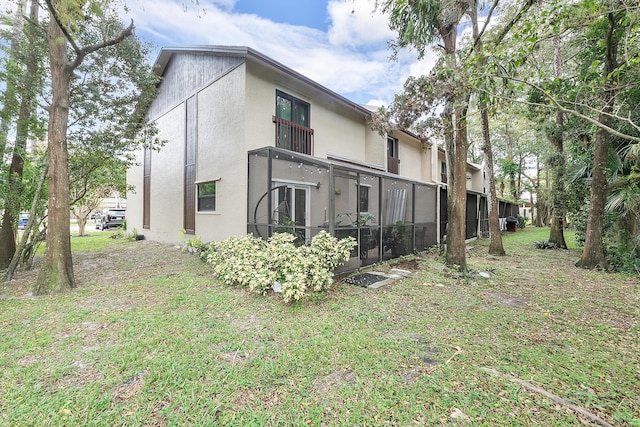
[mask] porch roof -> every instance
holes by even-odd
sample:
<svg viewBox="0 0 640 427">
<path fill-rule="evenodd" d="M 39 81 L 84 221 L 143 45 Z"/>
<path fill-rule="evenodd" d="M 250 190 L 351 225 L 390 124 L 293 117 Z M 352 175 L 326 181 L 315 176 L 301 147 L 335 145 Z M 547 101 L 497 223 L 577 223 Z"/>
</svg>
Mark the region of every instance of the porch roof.
<svg viewBox="0 0 640 427">
<path fill-rule="evenodd" d="M 289 156 L 291 160 L 299 160 L 312 165 L 320 167 L 324 167 L 333 166 L 338 168 L 347 170 L 399 181 L 418 184 L 431 187 L 439 187 L 439 185 L 432 183 L 417 180 L 408 178 L 381 170 L 378 165 L 372 165 L 369 167 L 366 163 L 354 162 L 349 159 L 342 159 L 335 157 L 331 159 L 324 159 L 271 146 L 264 147 L 249 151 L 249 155 L 263 153 L 269 151 L 281 155 L 283 159 Z"/>
</svg>

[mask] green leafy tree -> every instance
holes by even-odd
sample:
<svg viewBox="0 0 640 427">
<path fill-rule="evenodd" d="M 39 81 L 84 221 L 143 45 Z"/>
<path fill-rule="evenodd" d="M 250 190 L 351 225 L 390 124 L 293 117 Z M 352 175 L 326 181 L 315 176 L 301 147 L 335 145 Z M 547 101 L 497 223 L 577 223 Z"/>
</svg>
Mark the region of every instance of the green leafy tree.
<svg viewBox="0 0 640 427">
<path fill-rule="evenodd" d="M 70 246 L 70 174 L 69 163 L 75 154 L 100 141 L 108 143 L 110 156 L 127 158 L 127 153 L 141 143 L 134 138 L 141 123 L 145 104 L 152 96 L 156 81 L 144 63 L 139 44 L 132 43 L 133 23 L 125 28 L 111 14 L 111 2 L 92 1 L 74 2 L 47 0 L 46 4 L 50 17 L 47 28 L 51 77 L 51 104 L 49 108 L 48 135 L 48 228 L 45 255 L 35 287 L 35 294 L 60 292 L 75 287 Z"/>
<path fill-rule="evenodd" d="M 612 115 L 616 106 L 616 93 L 620 91 L 620 85 L 626 73 L 616 72 L 626 65 L 631 65 L 624 59 L 620 61 L 618 55 L 620 44 L 624 43 L 630 23 L 628 11 L 623 8 L 624 3 L 612 0 L 602 14 L 602 19 L 594 21 L 595 33 L 604 34 L 603 42 L 599 44 L 601 49 L 602 73 L 599 79 L 601 83 L 599 122 L 602 126 L 596 131 L 591 186 L 591 192 L 587 225 L 585 236 L 585 246 L 580 259 L 576 264 L 579 267 L 592 269 L 597 268 L 607 268 L 608 264 L 604 249 L 603 240 L 604 219 L 608 190 L 607 167 L 611 134 L 607 129 L 613 125 Z M 636 44 L 626 47 L 634 50 L 634 56 L 638 56 L 639 50 Z M 635 30 L 639 29 L 638 24 L 634 24 Z"/>
<path fill-rule="evenodd" d="M 32 1 L 30 9 L 29 18 L 25 24 L 15 24 L 23 30 L 18 33 L 15 29 L 7 56 L 5 69 L 7 77 L 3 108 L 1 114 L 0 135 L 2 148 L 0 158 L 7 147 L 7 136 L 11 120 L 15 118 L 15 139 L 11 149 L 11 161 L 8 170 L 1 170 L 6 177 L 6 186 L 2 200 L 3 212 L 0 230 L 0 269 L 8 266 L 16 248 L 16 231 L 18 215 L 27 202 L 24 189 L 23 177 L 27 152 L 26 148 L 29 137 L 41 135 L 36 126 L 36 98 L 43 85 L 43 77 L 44 41 L 36 26 L 39 8 L 37 1 Z M 21 2 L 14 20 L 18 22 L 22 21 L 23 5 Z M 12 106 L 18 109 L 12 112 Z"/>
<path fill-rule="evenodd" d="M 70 193 L 72 214 L 76 217 L 79 230 L 78 235 L 85 236 L 85 228 L 89 214 L 98 208 L 104 199 L 114 194 L 126 194 L 126 174 L 127 162 L 113 157 L 102 159 L 98 156 L 91 154 L 83 158 L 76 154 L 70 165 L 71 186 Z"/>
<path fill-rule="evenodd" d="M 415 121 L 423 112 L 431 109 L 435 103 L 441 102 L 443 107 L 440 119 L 447 156 L 447 199 L 448 221 L 446 259 L 447 264 L 466 272 L 465 234 L 467 137 L 466 120 L 469 91 L 459 72 L 457 41 L 458 25 L 469 7 L 468 3 L 449 0 L 436 1 L 432 0 L 380 0 L 377 5 L 390 16 L 389 24 L 391 29 L 397 31 L 397 47 L 413 46 L 421 58 L 435 42 L 441 42 L 442 57 L 433 75 L 407 81 L 404 88 L 404 93 L 393 102 L 401 117 L 400 122 Z"/>
</svg>

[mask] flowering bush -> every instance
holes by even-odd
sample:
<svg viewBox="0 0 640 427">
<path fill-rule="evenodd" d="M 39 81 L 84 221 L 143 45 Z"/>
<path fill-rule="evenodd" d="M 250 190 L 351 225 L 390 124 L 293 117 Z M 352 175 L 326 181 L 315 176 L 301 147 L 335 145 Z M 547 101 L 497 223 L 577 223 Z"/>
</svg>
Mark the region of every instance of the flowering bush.
<svg viewBox="0 0 640 427">
<path fill-rule="evenodd" d="M 294 243 L 296 236 L 289 233 L 275 233 L 268 242 L 251 235 L 233 237 L 221 242 L 213 242 L 207 245 L 201 256 L 203 260 L 213 265 L 215 276 L 227 285 L 244 286 L 254 292 L 265 294 L 277 283 L 281 286 L 284 302 L 302 299 L 310 289 L 317 293 L 327 289 L 333 282 L 333 271 L 349 258 L 351 250 L 357 245 L 354 238 L 338 240 L 325 231 L 322 231 L 314 237 L 309 245 L 297 247 Z"/>
</svg>

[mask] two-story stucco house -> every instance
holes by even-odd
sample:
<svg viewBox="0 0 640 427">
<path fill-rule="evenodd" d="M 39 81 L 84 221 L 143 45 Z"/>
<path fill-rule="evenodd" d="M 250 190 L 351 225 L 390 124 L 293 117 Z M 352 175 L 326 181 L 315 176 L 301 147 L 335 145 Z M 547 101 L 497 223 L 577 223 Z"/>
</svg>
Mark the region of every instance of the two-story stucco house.
<svg viewBox="0 0 640 427">
<path fill-rule="evenodd" d="M 139 165 L 128 170 L 127 181 L 136 190 L 128 195 L 127 228 L 159 242 L 178 243 L 188 235 L 196 235 L 204 241 L 220 240 L 248 232 L 267 238 L 273 232 L 289 230 L 306 241 L 323 228 L 338 236 L 352 235 L 360 243 L 349 264 L 352 268 L 437 244 L 444 233 L 446 221 L 446 174 L 443 151 L 422 142 L 411 132 L 399 130 L 387 135 L 381 135 L 369 127 L 370 110 L 351 101 L 251 48 L 207 46 L 192 48 L 162 49 L 157 60 L 156 71 L 162 77 L 158 95 L 148 111 L 148 120 L 156 123 L 162 139 L 168 141 L 162 150 L 138 152 Z M 468 168 L 468 189 L 471 196 L 467 211 L 467 237 L 476 237 L 479 227 L 483 188 L 482 168 L 470 164 Z"/>
</svg>

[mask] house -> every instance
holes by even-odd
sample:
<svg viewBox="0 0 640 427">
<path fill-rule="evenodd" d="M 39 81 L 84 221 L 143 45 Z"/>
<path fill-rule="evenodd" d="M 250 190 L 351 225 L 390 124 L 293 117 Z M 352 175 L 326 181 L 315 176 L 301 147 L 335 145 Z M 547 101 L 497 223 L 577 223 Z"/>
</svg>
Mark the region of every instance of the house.
<svg viewBox="0 0 640 427">
<path fill-rule="evenodd" d="M 201 47 L 162 49 L 156 62 L 156 72 L 162 76 L 158 96 L 148 110 L 148 120 L 157 123 L 159 136 L 168 142 L 160 151 L 145 150 L 137 154 L 139 165 L 128 170 L 127 181 L 136 191 L 128 196 L 128 228 L 159 242 L 177 243 L 191 235 L 200 237 L 204 241 L 222 240 L 232 235 L 252 233 L 265 238 L 277 231 L 292 232 L 306 241 L 323 228 L 338 236 L 354 236 L 360 244 L 349 264 L 354 267 L 427 247 L 439 242 L 446 225 L 446 210 L 439 209 L 446 198 L 446 172 L 441 169 L 444 152 L 402 129 L 383 136 L 369 127 L 370 110 L 353 102 L 278 62 L 248 47 L 205 46 Z M 477 196 L 468 210 L 473 222 L 467 225 L 468 235 L 477 236 L 483 181 L 481 167 L 469 164 L 468 193 Z"/>
</svg>

